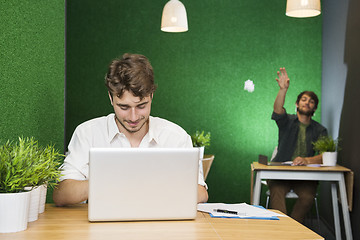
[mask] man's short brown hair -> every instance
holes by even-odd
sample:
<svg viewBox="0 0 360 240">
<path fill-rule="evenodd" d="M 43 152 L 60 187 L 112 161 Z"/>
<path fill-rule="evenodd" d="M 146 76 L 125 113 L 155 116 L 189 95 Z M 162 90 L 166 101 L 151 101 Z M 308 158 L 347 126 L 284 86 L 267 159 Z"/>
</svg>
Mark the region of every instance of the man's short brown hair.
<svg viewBox="0 0 360 240">
<path fill-rule="evenodd" d="M 132 54 L 126 53 L 119 59 L 115 59 L 110 63 L 109 67 L 108 72 L 105 77 L 105 85 L 107 86 L 108 90 L 112 97 L 114 94 L 120 98 L 123 95 L 124 91 L 129 91 L 135 96 L 139 97 L 142 99 L 154 93 L 157 87 L 154 82 L 154 78 L 153 69 L 149 61 L 145 56 L 138 54 Z"/>
</svg>

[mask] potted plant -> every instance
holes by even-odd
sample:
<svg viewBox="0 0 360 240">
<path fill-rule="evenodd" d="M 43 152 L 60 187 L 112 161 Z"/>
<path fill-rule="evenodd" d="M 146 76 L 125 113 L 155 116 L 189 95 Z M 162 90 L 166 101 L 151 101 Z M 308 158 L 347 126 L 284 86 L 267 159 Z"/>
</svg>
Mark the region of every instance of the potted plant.
<svg viewBox="0 0 360 240">
<path fill-rule="evenodd" d="M 45 148 L 40 147 L 34 138 L 22 138 L 20 137 L 17 142 L 12 142 L 8 141 L 3 145 L 0 146 L 0 227 L 0 233 L 21 231 L 26 229 L 28 221 L 31 191 L 24 189 L 29 186 L 31 189 L 40 184 L 47 182 L 52 186 L 56 185 L 53 181 L 58 179 L 60 174 L 58 168 L 60 161 L 62 155 L 55 150 L 53 146 L 49 146 Z"/>
<path fill-rule="evenodd" d="M 193 147 L 197 147 L 200 148 L 200 159 L 202 159 L 204 155 L 204 151 L 205 147 L 211 146 L 210 145 L 210 139 L 211 135 L 210 132 L 207 132 L 205 135 L 204 131 L 196 131 L 192 136 L 191 134 L 192 144 L 193 142 Z"/>
<path fill-rule="evenodd" d="M 331 136 L 320 136 L 317 141 L 313 142 L 314 150 L 320 154 L 322 154 L 322 159 L 324 167 L 325 166 L 335 166 L 336 164 L 337 157 L 337 153 L 340 149 L 338 147 L 338 140 L 334 140 Z"/>
<path fill-rule="evenodd" d="M 33 168 L 33 184 L 27 187 L 28 190 L 31 190 L 30 206 L 29 213 L 29 217 L 28 221 L 30 222 L 34 221 L 38 219 L 38 214 L 44 212 L 45 208 L 46 197 L 47 187 L 49 184 L 52 188 L 59 179 L 60 173 L 59 167 L 62 159 L 63 155 L 58 152 L 53 145 L 49 145 L 45 147 L 39 146 L 37 141 L 34 141 L 32 147 L 36 154 L 32 156 L 33 162 L 32 166 Z"/>
<path fill-rule="evenodd" d="M 45 208 L 47 188 L 49 185 L 52 189 L 56 186 L 59 181 L 60 176 L 61 172 L 59 169 L 65 155 L 61 154 L 55 147 L 54 145 L 48 145 L 39 152 L 38 163 L 38 175 L 37 173 L 38 181 L 37 186 L 40 186 L 41 189 L 40 194 L 39 213 L 44 212 Z"/>
</svg>

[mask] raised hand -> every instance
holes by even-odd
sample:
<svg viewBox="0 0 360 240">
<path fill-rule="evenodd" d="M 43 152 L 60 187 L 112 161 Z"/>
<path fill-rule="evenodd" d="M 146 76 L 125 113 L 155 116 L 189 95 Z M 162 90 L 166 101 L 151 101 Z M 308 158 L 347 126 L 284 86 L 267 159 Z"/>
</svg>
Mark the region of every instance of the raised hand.
<svg viewBox="0 0 360 240">
<path fill-rule="evenodd" d="M 282 114 L 285 113 L 285 109 L 283 107 L 285 102 L 285 98 L 289 85 L 289 79 L 286 71 L 285 68 L 280 68 L 280 71 L 277 72 L 278 78 L 276 78 L 276 82 L 277 81 L 280 88 L 274 103 L 274 112 L 278 114 Z"/>
<path fill-rule="evenodd" d="M 285 68 L 280 68 L 280 71 L 277 72 L 278 78 L 276 78 L 276 82 L 277 81 L 280 88 L 281 89 L 288 89 L 289 85 L 289 82 L 290 80 L 288 76 Z"/>
</svg>

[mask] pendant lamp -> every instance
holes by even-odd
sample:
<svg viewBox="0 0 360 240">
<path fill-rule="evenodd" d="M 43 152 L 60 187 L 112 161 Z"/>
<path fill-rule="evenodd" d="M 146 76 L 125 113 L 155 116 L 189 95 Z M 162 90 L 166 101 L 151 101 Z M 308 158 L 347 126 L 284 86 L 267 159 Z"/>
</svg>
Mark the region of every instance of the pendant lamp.
<svg viewBox="0 0 360 240">
<path fill-rule="evenodd" d="M 303 18 L 309 17 L 313 17 L 319 15 L 321 12 L 321 7 L 320 0 L 287 0 L 286 11 L 286 15 L 290 17 Z"/>
<path fill-rule="evenodd" d="M 162 15 L 161 26 L 161 30 L 165 32 L 184 32 L 188 31 L 188 26 L 186 10 L 183 4 L 178 0 L 171 0 L 166 3 L 166 4 L 163 9 Z"/>
</svg>

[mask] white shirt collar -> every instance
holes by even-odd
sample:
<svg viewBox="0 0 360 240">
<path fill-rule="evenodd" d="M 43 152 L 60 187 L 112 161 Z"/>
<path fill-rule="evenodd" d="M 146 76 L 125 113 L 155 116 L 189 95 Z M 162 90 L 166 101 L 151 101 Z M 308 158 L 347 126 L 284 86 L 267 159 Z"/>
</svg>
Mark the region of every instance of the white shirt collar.
<svg viewBox="0 0 360 240">
<path fill-rule="evenodd" d="M 115 116 L 114 112 L 113 114 L 110 114 L 108 118 L 108 138 L 110 144 L 118 134 L 126 138 L 126 136 L 122 133 L 120 132 L 116 123 Z M 155 129 L 156 129 L 156 125 L 155 127 L 152 123 L 153 116 L 149 116 L 149 130 L 147 134 L 144 137 L 142 141 L 146 140 L 149 144 L 151 141 L 155 141 L 155 143 L 158 143 L 159 142 L 159 138 L 158 134 Z"/>
<path fill-rule="evenodd" d="M 108 115 L 108 123 L 107 121 L 108 127 L 108 140 L 110 144 L 118 134 L 121 134 L 117 126 L 115 118 L 115 113 Z"/>
<path fill-rule="evenodd" d="M 158 134 L 160 134 L 155 130 L 156 128 L 152 123 L 153 116 L 149 116 L 149 130 L 147 134 L 149 138 L 148 139 L 149 144 L 151 141 L 155 141 L 155 143 L 159 143 L 159 138 Z"/>
</svg>

